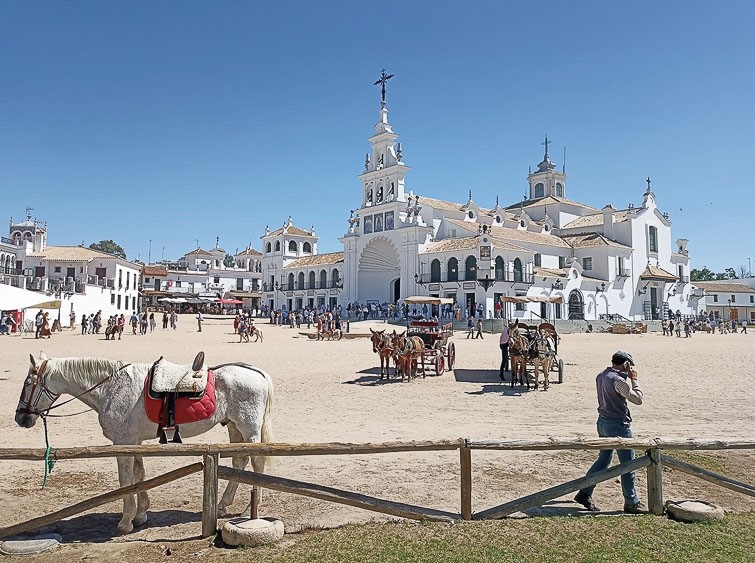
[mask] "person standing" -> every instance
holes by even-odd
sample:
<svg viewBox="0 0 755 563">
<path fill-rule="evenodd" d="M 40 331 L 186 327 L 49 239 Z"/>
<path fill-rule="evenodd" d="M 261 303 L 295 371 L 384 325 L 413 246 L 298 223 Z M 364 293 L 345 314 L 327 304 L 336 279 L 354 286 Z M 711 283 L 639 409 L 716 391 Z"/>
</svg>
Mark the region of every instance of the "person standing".
<svg viewBox="0 0 755 563">
<path fill-rule="evenodd" d="M 483 339 L 482 328 L 482 318 L 478 317 L 476 321 L 476 333 L 474 338 L 478 338 Z"/>
<path fill-rule="evenodd" d="M 470 337 L 474 339 L 474 322 L 472 316 L 468 316 L 467 321 L 467 327 L 468 331 L 467 335 L 467 339 L 471 338 Z"/>
<path fill-rule="evenodd" d="M 616 351 L 611 358 L 611 365 L 595 377 L 598 402 L 598 412 L 597 429 L 599 437 L 609 437 L 632 438 L 631 424 L 632 420 L 627 401 L 640 406 L 643 401 L 643 393 L 639 386 L 632 356 L 626 351 Z M 642 513 L 645 508 L 638 498 L 635 487 L 635 471 L 621 475 L 621 484 L 624 501 L 624 513 L 637 514 Z M 587 472 L 588 476 L 609 468 L 614 449 L 600 450 L 597 459 Z M 592 500 L 595 484 L 580 490 L 574 498 L 574 501 L 584 506 L 587 510 L 595 512 L 599 510 Z M 634 449 L 617 450 L 620 463 L 626 463 L 634 459 Z"/>
<path fill-rule="evenodd" d="M 72 309 L 71 312 L 69 316 L 69 327 L 72 332 L 75 328 L 76 322 L 76 314 Z"/>
<path fill-rule="evenodd" d="M 177 322 L 178 318 L 177 314 L 175 310 L 171 310 L 170 317 L 170 325 L 173 330 L 176 330 L 177 326 Z"/>
<path fill-rule="evenodd" d="M 40 338 L 40 333 L 42 328 L 43 322 L 43 313 L 41 309 L 40 309 L 38 313 L 36 314 L 35 319 L 35 338 L 38 339 Z"/>
<path fill-rule="evenodd" d="M 154 332 L 154 331 L 156 327 L 156 322 L 154 312 L 151 312 L 149 316 L 149 324 L 150 332 Z"/>
<path fill-rule="evenodd" d="M 499 341 L 499 345 L 501 350 L 502 358 L 499 373 L 500 380 L 504 380 L 504 371 L 508 371 L 508 349 L 510 337 L 510 333 L 508 325 L 504 323 Z"/>
<path fill-rule="evenodd" d="M 81 334 L 83 335 L 87 334 L 88 326 L 88 318 L 86 314 L 85 313 L 82 317 L 81 322 Z"/>
<path fill-rule="evenodd" d="M 202 332 L 202 323 L 204 319 L 201 311 L 198 311 L 198 313 L 196 317 L 198 324 L 198 332 Z"/>
<path fill-rule="evenodd" d="M 163 312 L 162 321 L 162 327 L 165 331 L 168 327 L 169 318 L 167 310 Z"/>
<path fill-rule="evenodd" d="M 139 321 L 138 317 L 135 311 L 132 311 L 132 314 L 130 318 L 130 322 L 132 329 L 132 335 L 136 335 L 137 328 Z"/>
</svg>

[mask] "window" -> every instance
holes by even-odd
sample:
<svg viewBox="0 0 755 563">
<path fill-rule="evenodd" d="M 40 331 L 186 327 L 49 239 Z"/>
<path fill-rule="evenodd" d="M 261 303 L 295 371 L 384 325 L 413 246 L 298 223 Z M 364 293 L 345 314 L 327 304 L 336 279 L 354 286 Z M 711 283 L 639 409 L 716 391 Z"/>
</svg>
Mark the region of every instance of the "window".
<svg viewBox="0 0 755 563">
<path fill-rule="evenodd" d="M 658 253 L 657 232 L 657 228 L 651 225 L 648 230 L 648 237 L 649 251 L 652 253 Z"/>
<path fill-rule="evenodd" d="M 497 223 L 501 223 L 502 221 L 501 216 L 497 215 L 496 214 L 495 221 Z"/>
<path fill-rule="evenodd" d="M 114 305 L 116 300 L 116 296 L 115 293 L 112 293 L 111 296 L 111 305 Z"/>
<path fill-rule="evenodd" d="M 320 288 L 326 288 L 327 286 L 327 273 L 325 270 L 321 270 L 320 275 Z"/>
<path fill-rule="evenodd" d="M 430 282 L 436 282 L 436 283 L 441 281 L 441 265 L 439 259 L 435 259 L 431 262 L 430 269 Z"/>
<path fill-rule="evenodd" d="M 220 277 L 218 276 L 214 276 L 213 281 L 214 284 L 219 284 L 220 282 Z"/>
<path fill-rule="evenodd" d="M 678 276 L 680 281 L 684 281 L 684 269 L 683 265 L 678 265 Z"/>
<path fill-rule="evenodd" d="M 477 260 L 475 256 L 468 256 L 465 262 L 465 280 L 477 280 Z"/>
<path fill-rule="evenodd" d="M 304 272 L 299 272 L 298 276 L 297 277 L 297 284 L 296 289 L 304 289 L 305 277 L 305 276 Z"/>
<path fill-rule="evenodd" d="M 340 279 L 340 274 L 338 269 L 334 269 L 331 274 L 331 277 L 334 288 L 339 283 Z"/>
<path fill-rule="evenodd" d="M 588 270 L 592 270 L 592 258 L 590 257 L 587 257 L 583 258 L 583 270 L 588 271 Z"/>
<path fill-rule="evenodd" d="M 536 253 L 534 256 L 534 265 L 538 267 L 541 267 L 541 255 L 540 253 Z"/>
<path fill-rule="evenodd" d="M 455 257 L 451 257 L 448 262 L 448 281 L 458 281 L 458 261 Z"/>
<path fill-rule="evenodd" d="M 288 245 L 288 249 L 290 253 L 291 252 L 296 253 L 298 248 L 297 245 L 298 244 L 294 241 L 290 241 Z"/>
<path fill-rule="evenodd" d="M 243 285 L 244 279 L 242 278 L 237 278 L 236 281 L 236 289 L 239 291 L 243 291 Z"/>
<path fill-rule="evenodd" d="M 117 309 L 121 309 L 121 295 L 118 295 L 117 298 Z"/>
<path fill-rule="evenodd" d="M 309 276 L 309 284 L 308 289 L 315 289 L 316 283 L 316 274 L 314 271 L 310 271 Z"/>
<path fill-rule="evenodd" d="M 751 294 L 749 297 L 749 302 L 751 303 L 755 303 L 755 299 Z"/>
<path fill-rule="evenodd" d="M 718 302 L 718 296 L 717 294 L 713 294 L 713 302 L 716 303 Z"/>
<path fill-rule="evenodd" d="M 311 244 L 308 242 L 304 242 L 303 245 L 303 249 L 302 247 L 303 252 L 307 253 L 311 253 L 312 251 Z"/>
<path fill-rule="evenodd" d="M 736 297 L 733 293 L 731 296 L 731 303 L 735 303 L 736 301 Z"/>
<path fill-rule="evenodd" d="M 536 198 L 540 198 L 544 197 L 544 184 L 542 183 L 538 183 L 535 185 L 534 192 L 534 197 Z"/>
<path fill-rule="evenodd" d="M 295 277 L 293 273 L 289 273 L 288 278 L 288 285 L 287 289 L 292 291 L 294 287 Z"/>
<path fill-rule="evenodd" d="M 505 264 L 503 258 L 499 255 L 495 260 L 495 279 L 500 281 L 505 279 Z"/>
<path fill-rule="evenodd" d="M 129 309 L 129 296 L 125 296 L 125 309 Z M 134 304 L 134 309 L 135 307 L 135 302 Z"/>
<path fill-rule="evenodd" d="M 280 241 L 276 241 L 275 244 L 275 251 L 278 252 L 282 249 L 281 248 Z"/>
<path fill-rule="evenodd" d="M 270 253 L 272 249 L 272 246 L 270 242 L 269 241 L 266 245 L 266 253 Z"/>
<path fill-rule="evenodd" d="M 562 256 L 560 256 L 558 257 L 559 263 L 559 268 L 561 269 L 565 268 L 566 260 L 566 258 Z"/>
<path fill-rule="evenodd" d="M 175 283 L 175 285 L 178 289 L 178 287 L 182 287 L 182 282 L 179 280 L 178 279 Z"/>
<path fill-rule="evenodd" d="M 556 185 L 556 196 L 559 197 L 563 197 L 564 193 L 564 190 L 563 185 L 559 182 L 557 182 Z"/>
<path fill-rule="evenodd" d="M 525 221 L 523 220 L 521 220 L 520 223 L 520 227 L 525 227 L 526 225 Z"/>
<path fill-rule="evenodd" d="M 61 273 L 61 267 L 59 266 L 55 266 L 54 268 L 54 272 L 57 273 Z"/>
<path fill-rule="evenodd" d="M 515 310 L 518 311 L 524 311 L 525 309 L 525 304 L 522 302 L 517 302 L 515 305 Z M 517 292 L 516 295 L 518 297 L 524 297 L 526 296 L 526 292 Z"/>
<path fill-rule="evenodd" d="M 514 282 L 523 282 L 523 274 L 522 263 L 520 259 L 516 258 L 513 263 L 514 277 Z"/>
<path fill-rule="evenodd" d="M 471 219 L 475 218 L 474 217 L 474 213 L 471 209 L 469 212 L 468 210 L 468 217 Z"/>
</svg>

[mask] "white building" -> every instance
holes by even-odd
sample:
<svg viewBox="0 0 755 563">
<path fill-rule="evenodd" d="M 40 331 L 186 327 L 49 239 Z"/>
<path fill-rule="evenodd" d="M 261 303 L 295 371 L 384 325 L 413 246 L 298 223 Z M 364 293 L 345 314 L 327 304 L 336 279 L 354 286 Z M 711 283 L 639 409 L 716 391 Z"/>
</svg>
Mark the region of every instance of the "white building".
<svg viewBox="0 0 755 563">
<path fill-rule="evenodd" d="M 748 278 L 743 280 L 719 281 L 698 281 L 693 284 L 699 289 L 696 293 L 701 302 L 699 309 L 709 315 L 712 313 L 715 318 L 723 320 L 746 320 L 750 323 L 755 322 L 755 290 L 750 286 L 755 278 Z"/>
</svg>

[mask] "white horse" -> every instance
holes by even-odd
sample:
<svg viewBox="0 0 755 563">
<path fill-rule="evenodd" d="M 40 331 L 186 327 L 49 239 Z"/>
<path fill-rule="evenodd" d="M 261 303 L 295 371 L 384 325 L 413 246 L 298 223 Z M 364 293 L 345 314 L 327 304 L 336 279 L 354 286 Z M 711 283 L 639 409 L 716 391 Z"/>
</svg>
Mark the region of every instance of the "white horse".
<svg viewBox="0 0 755 563">
<path fill-rule="evenodd" d="M 16 424 L 25 428 L 33 427 L 40 415 L 44 416 L 60 395 L 67 394 L 77 398 L 98 413 L 103 435 L 117 445 L 136 445 L 145 440 L 155 439 L 157 426 L 145 415 L 144 396 L 145 379 L 152 364 L 132 364 L 100 358 L 48 358 L 42 353 L 38 361 L 30 354 L 31 365 L 22 390 L 15 417 Z M 270 375 L 257 368 L 240 363 L 222 365 L 214 369 L 217 409 L 213 416 L 206 420 L 181 425 L 181 432 L 186 437 L 195 436 L 206 432 L 219 423 L 227 426 L 231 443 L 268 442 L 272 439 L 271 411 L 273 399 L 273 385 Z M 118 533 L 125 534 L 146 522 L 149 499 L 147 491 L 137 493 L 136 503 L 132 494 L 123 498 L 123 517 L 118 525 Z M 124 487 L 144 480 L 145 475 L 142 456 L 127 457 L 117 457 L 120 486 Z M 218 507 L 219 515 L 225 515 L 227 507 L 232 504 L 238 486 L 237 482 L 229 481 Z M 251 461 L 255 472 L 264 472 L 265 456 L 252 456 Z M 233 468 L 244 469 L 250 456 L 233 456 Z"/>
</svg>

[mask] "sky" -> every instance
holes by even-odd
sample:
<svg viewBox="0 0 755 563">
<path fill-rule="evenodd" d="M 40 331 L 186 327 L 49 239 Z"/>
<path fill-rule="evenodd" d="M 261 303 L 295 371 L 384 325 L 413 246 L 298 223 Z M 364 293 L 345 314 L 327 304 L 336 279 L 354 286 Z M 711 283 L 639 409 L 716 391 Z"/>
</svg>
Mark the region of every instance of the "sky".
<svg viewBox="0 0 755 563">
<path fill-rule="evenodd" d="M 383 67 L 396 76 L 388 83 L 389 120 L 401 139 L 409 190 L 437 198 L 465 203 L 469 189 L 481 207 L 518 202 L 525 193 L 527 169 L 542 160 L 544 134 L 552 140 L 551 157 L 560 168 L 567 146 L 567 197 L 598 207 L 640 205 L 649 175 L 659 208 L 671 214 L 672 238 L 688 238 L 692 267 L 737 268 L 755 257 L 749 233 L 755 202 L 751 169 L 755 139 L 755 43 L 751 30 L 755 7 L 752 1 L 521 2 L 344 2 L 138 1 L 130 2 L 1 0 L 0 11 L 0 213 L 18 220 L 30 206 L 33 216 L 48 223 L 49 245 L 73 245 L 113 238 L 133 260 L 175 259 L 195 248 L 220 246 L 232 253 L 250 244 L 259 251 L 265 227 L 279 228 L 290 214 L 300 228 L 316 227 L 320 253 L 343 249 L 337 239 L 347 231 L 349 211 L 361 205 L 359 176 L 378 115 L 380 92 L 373 84 Z"/>
</svg>

